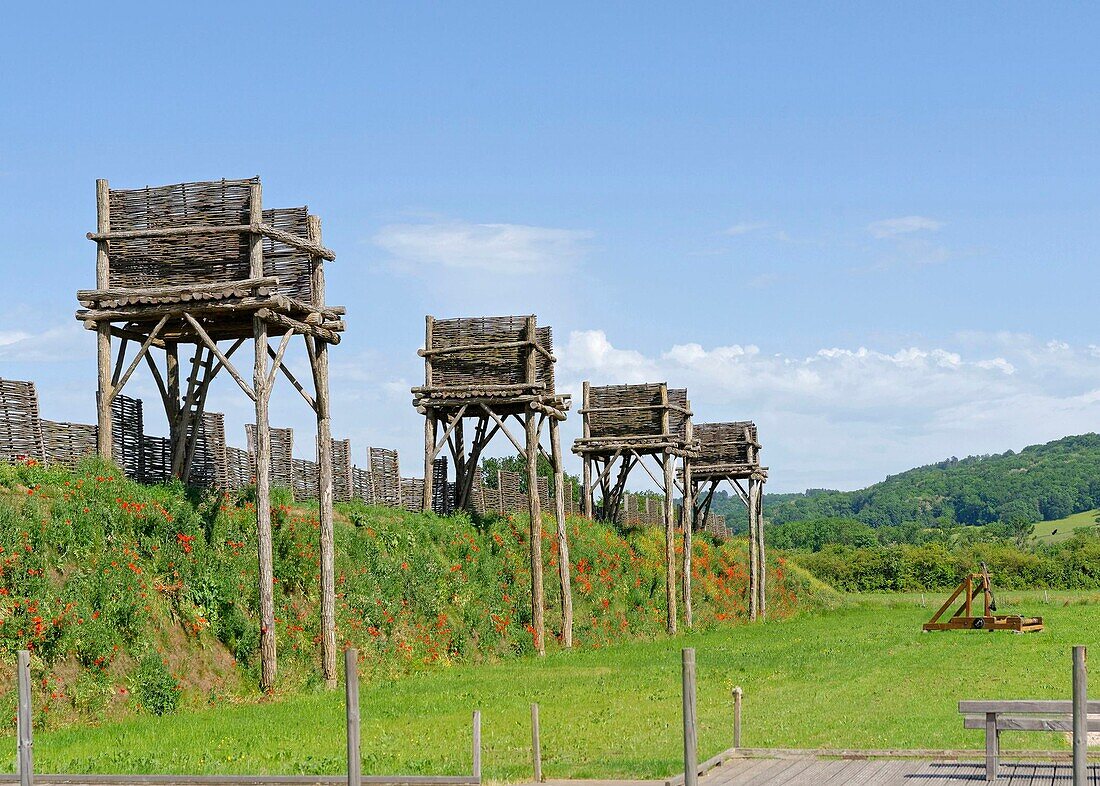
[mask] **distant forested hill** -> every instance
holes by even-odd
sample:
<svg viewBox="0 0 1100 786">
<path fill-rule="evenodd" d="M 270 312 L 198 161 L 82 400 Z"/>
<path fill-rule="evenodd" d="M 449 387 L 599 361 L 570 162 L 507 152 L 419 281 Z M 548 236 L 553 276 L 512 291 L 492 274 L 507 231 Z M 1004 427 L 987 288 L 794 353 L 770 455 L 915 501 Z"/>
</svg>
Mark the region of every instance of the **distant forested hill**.
<svg viewBox="0 0 1100 786">
<path fill-rule="evenodd" d="M 1100 507 L 1100 435 L 1089 433 L 1002 454 L 951 459 L 902 472 L 865 489 L 849 492 L 815 489 L 801 493 L 765 495 L 765 515 L 771 525 L 810 519 L 832 518 L 855 519 L 874 528 L 917 523 L 924 526 L 983 525 L 994 522 L 1015 523 L 1058 519 L 1074 513 Z M 731 524 L 744 529 L 744 507 L 738 498 L 725 495 L 715 500 L 712 510 L 726 515 Z"/>
</svg>

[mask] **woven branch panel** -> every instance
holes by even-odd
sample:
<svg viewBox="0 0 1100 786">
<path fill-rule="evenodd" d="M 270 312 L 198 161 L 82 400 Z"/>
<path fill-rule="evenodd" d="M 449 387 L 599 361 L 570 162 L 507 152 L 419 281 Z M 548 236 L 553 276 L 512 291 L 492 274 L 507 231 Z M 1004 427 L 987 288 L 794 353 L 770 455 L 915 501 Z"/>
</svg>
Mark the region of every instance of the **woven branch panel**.
<svg viewBox="0 0 1100 786">
<path fill-rule="evenodd" d="M 421 512 L 423 505 L 424 481 L 422 478 L 400 478 L 401 495 L 404 509 L 411 512 Z"/>
<path fill-rule="evenodd" d="M 250 279 L 249 235 L 241 233 L 212 234 L 122 239 L 111 240 L 109 258 L 112 288 L 139 290 L 181 285 L 231 283 Z M 186 183 L 129 190 L 109 190 L 111 232 L 161 229 L 189 226 L 231 226 L 249 223 L 251 184 L 259 181 L 254 179 Z M 265 236 L 263 243 L 265 276 L 277 276 L 280 281 L 275 292 L 312 303 L 311 261 L 307 254 Z M 308 210 L 303 207 L 262 211 L 264 223 L 306 239 Z"/>
<path fill-rule="evenodd" d="M 112 449 L 114 462 L 121 467 L 129 478 L 136 479 L 143 477 L 142 439 L 144 435 L 142 400 L 119 394 L 111 404 L 112 429 Z M 97 449 L 93 443 L 91 454 L 95 453 Z"/>
<path fill-rule="evenodd" d="M 370 472 L 353 466 L 352 471 L 353 485 L 355 498 L 361 500 L 367 504 L 375 504 Z"/>
<path fill-rule="evenodd" d="M 402 507 L 402 493 L 397 451 L 371 447 L 369 451 L 370 461 L 370 470 L 375 504 L 397 508 Z"/>
<path fill-rule="evenodd" d="M 661 394 L 664 384 L 646 384 L 590 387 L 586 409 L 595 410 L 585 414 L 592 438 L 607 438 L 658 437 L 663 434 L 662 419 Z M 669 434 L 685 440 L 688 417 L 675 409 L 669 409 Z M 687 390 L 668 388 L 667 393 L 669 405 L 688 410 Z"/>
<path fill-rule="evenodd" d="M 350 440 L 337 440 L 333 439 L 332 445 L 333 492 L 335 501 L 350 501 L 354 494 L 354 487 L 352 475 L 352 460 Z"/>
<path fill-rule="evenodd" d="M 271 458 L 270 483 L 274 486 L 290 489 L 293 487 L 293 428 L 270 428 L 271 438 Z M 250 423 L 245 426 L 249 451 L 253 458 L 253 474 L 255 474 L 255 424 Z"/>
<path fill-rule="evenodd" d="M 170 440 L 167 438 L 145 435 L 142 440 L 142 477 L 141 482 L 147 484 L 156 484 L 167 483 L 171 478 L 172 457 Z"/>
<path fill-rule="evenodd" d="M 247 450 L 227 445 L 226 450 L 228 477 L 228 489 L 233 490 L 241 490 L 254 482 L 253 468 L 254 464 L 252 457 Z"/>
<path fill-rule="evenodd" d="M 545 511 L 550 508 L 550 502 L 549 483 L 547 478 L 543 476 L 538 476 L 536 480 L 537 482 L 537 491 L 541 510 Z"/>
<path fill-rule="evenodd" d="M 573 515 L 577 513 L 577 503 L 575 497 L 576 490 L 575 485 L 572 481 L 565 481 L 564 488 L 565 509 L 566 515 Z"/>
<path fill-rule="evenodd" d="M 498 472 L 498 488 L 500 496 L 499 512 L 522 512 L 527 511 L 529 507 L 526 495 L 521 490 L 521 479 L 518 473 L 502 470 Z"/>
<path fill-rule="evenodd" d="M 448 461 L 446 456 L 441 456 L 433 461 L 432 486 L 432 510 L 438 515 L 447 515 L 453 511 L 454 494 L 449 490 L 453 484 L 448 484 Z"/>
<path fill-rule="evenodd" d="M 33 382 L 0 379 L 0 460 L 8 462 L 29 458 L 42 461 L 46 458 L 42 432 L 40 423 L 38 399 L 35 386 Z"/>
<path fill-rule="evenodd" d="M 727 524 L 725 516 L 714 513 L 708 513 L 703 528 L 708 533 L 719 539 L 727 539 L 733 536 L 732 531 Z"/>
<path fill-rule="evenodd" d="M 693 436 L 700 441 L 700 455 L 691 462 L 693 466 L 736 464 L 755 466 L 759 465 L 759 446 L 756 425 L 749 421 L 738 422 L 693 424 Z"/>
<path fill-rule="evenodd" d="M 431 358 L 433 387 L 472 387 L 502 385 L 519 385 L 527 382 L 527 358 L 529 351 L 528 346 L 495 347 L 486 347 L 436 355 Z M 435 320 L 432 324 L 431 346 L 433 351 L 455 347 L 502 344 L 527 340 L 525 316 L 503 316 Z M 553 362 L 541 353 L 537 353 L 536 382 L 545 386 L 544 391 L 551 394 L 554 390 Z M 549 353 L 553 352 L 551 327 L 536 327 L 536 343 Z"/>
<path fill-rule="evenodd" d="M 296 500 L 317 499 L 319 495 L 319 475 L 317 462 L 303 459 L 292 459 L 292 490 Z"/>
<path fill-rule="evenodd" d="M 229 478 L 224 414 L 213 412 L 203 412 L 195 442 L 194 452 L 191 465 L 190 481 L 192 485 L 209 488 L 225 489 L 229 487 Z"/>
<path fill-rule="evenodd" d="M 97 427 L 92 425 L 50 421 L 43 419 L 41 425 L 45 451 L 45 462 L 71 466 L 87 457 L 97 454 Z"/>
</svg>

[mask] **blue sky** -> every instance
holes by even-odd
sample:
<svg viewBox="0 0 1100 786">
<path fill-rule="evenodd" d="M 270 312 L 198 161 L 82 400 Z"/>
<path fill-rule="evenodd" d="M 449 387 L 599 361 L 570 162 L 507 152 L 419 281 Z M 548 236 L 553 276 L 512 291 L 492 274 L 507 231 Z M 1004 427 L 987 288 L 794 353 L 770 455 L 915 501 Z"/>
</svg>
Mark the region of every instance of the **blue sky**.
<svg viewBox="0 0 1100 786">
<path fill-rule="evenodd" d="M 0 68 L 0 265 L 6 292 L 0 312 L 0 375 L 38 381 L 45 418 L 92 420 L 95 342 L 71 318 L 75 289 L 93 285 L 94 179 L 103 176 L 119 187 L 260 174 L 269 206 L 307 204 L 324 219 L 325 241 L 339 256 L 328 268 L 329 301 L 349 306 L 348 334 L 334 354 L 335 430 L 351 437 L 360 464 L 369 443 L 400 448 L 412 473 L 421 432 L 407 389 L 419 379 L 423 316 L 535 312 L 555 328 L 561 385 L 664 379 L 689 388 L 698 421 L 753 417 L 759 424 L 775 490 L 861 486 L 892 472 L 955 454 L 994 452 L 1094 429 L 1100 420 L 1100 352 L 1094 332 L 1100 216 L 1100 61 L 1094 42 L 1100 11 L 1090 5 L 822 4 L 554 4 L 351 4 L 314 10 L 298 4 L 191 3 L 185 15 L 158 5 L 21 5 L 7 10 Z M 212 404 L 228 413 L 231 440 L 242 445 L 248 403 L 228 381 Z M 307 429 L 308 413 L 288 387 L 276 396 L 274 421 Z M 137 378 L 132 392 L 152 396 L 152 382 Z"/>
</svg>

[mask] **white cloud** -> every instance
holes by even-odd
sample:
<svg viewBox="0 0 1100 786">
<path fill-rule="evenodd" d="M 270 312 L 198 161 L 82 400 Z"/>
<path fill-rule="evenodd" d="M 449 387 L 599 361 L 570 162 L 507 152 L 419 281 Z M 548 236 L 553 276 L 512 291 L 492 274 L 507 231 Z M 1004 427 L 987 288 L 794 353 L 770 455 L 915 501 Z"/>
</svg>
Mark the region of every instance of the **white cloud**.
<svg viewBox="0 0 1100 786">
<path fill-rule="evenodd" d="M 17 330 L 0 330 L 0 360 L 17 362 L 38 363 L 65 362 L 86 357 L 90 351 L 94 358 L 94 343 L 91 338 L 92 334 L 87 332 L 75 320 L 33 333 Z"/>
<path fill-rule="evenodd" d="M 800 356 L 764 354 L 755 346 L 732 345 L 706 348 L 696 343 L 679 344 L 653 355 L 614 346 L 601 330 L 575 331 L 559 351 L 559 381 L 573 391 L 584 378 L 598 384 L 665 380 L 677 387 L 688 387 L 696 422 L 754 418 L 759 425 L 774 489 L 787 490 L 824 486 L 852 488 L 869 484 L 888 474 L 954 455 L 999 452 L 1095 429 L 1100 420 L 1100 359 L 1090 346 L 1077 347 L 1013 333 L 958 337 L 959 348 L 908 346 L 885 352 L 865 347 L 828 347 Z"/>
<path fill-rule="evenodd" d="M 739 236 L 769 227 L 768 223 L 762 222 L 742 222 L 733 225 L 724 230 L 723 234 L 730 236 Z"/>
<path fill-rule="evenodd" d="M 936 231 L 942 227 L 943 223 L 937 220 L 921 216 L 912 215 L 903 217 L 885 219 L 873 222 L 867 226 L 867 231 L 876 238 L 882 239 L 895 237 L 920 231 Z"/>
<path fill-rule="evenodd" d="M 561 269 L 572 264 L 583 255 L 583 241 L 591 237 L 591 233 L 585 231 L 499 223 L 472 223 L 461 221 L 412 224 L 393 224 L 382 227 L 373 238 L 374 242 L 389 253 L 399 266 L 416 269 L 428 266 L 512 274 L 529 274 Z"/>
</svg>

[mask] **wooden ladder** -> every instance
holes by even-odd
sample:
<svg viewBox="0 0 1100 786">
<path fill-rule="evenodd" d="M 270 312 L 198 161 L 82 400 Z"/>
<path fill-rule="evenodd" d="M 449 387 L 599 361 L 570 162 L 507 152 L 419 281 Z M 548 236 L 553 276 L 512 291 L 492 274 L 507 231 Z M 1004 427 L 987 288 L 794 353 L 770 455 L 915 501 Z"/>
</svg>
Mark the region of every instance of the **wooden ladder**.
<svg viewBox="0 0 1100 786">
<path fill-rule="evenodd" d="M 199 426 L 204 409 L 212 374 L 214 357 L 213 352 L 199 344 L 191 361 L 191 369 L 187 383 L 187 391 L 178 415 L 175 433 L 179 435 L 174 449 L 172 474 L 187 483 L 189 479 L 196 446 L 198 440 Z"/>
</svg>

